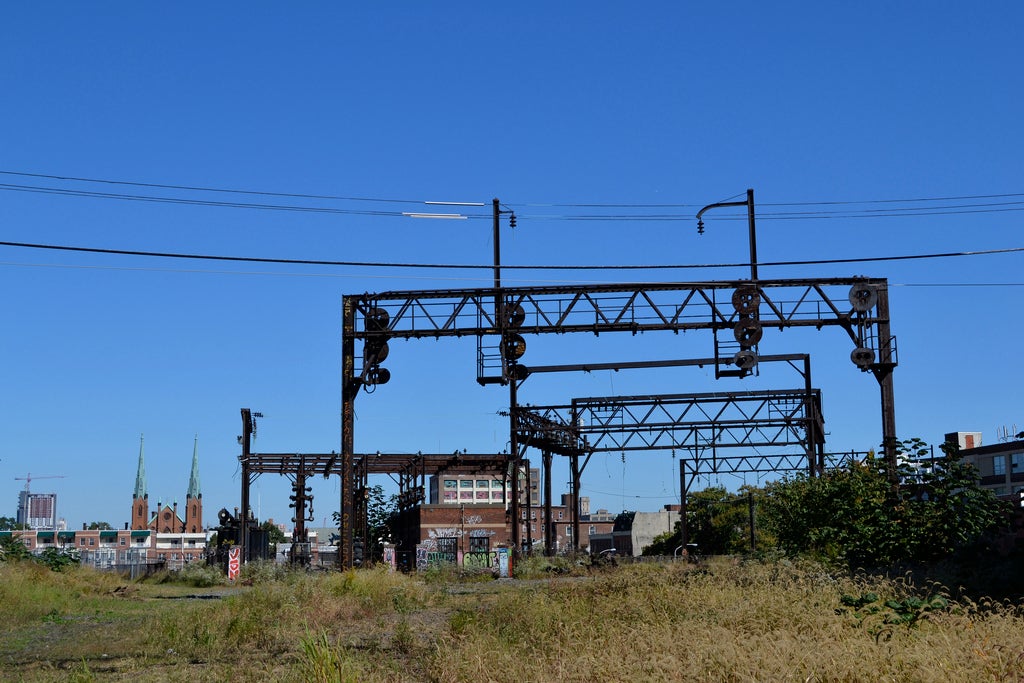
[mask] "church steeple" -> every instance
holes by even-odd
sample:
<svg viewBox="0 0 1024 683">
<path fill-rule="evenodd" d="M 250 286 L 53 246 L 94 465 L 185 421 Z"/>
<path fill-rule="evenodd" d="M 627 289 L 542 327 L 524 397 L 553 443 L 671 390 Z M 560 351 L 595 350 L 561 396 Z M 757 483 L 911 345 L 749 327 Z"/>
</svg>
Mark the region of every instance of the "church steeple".
<svg viewBox="0 0 1024 683">
<path fill-rule="evenodd" d="M 186 496 L 185 518 L 183 531 L 189 533 L 203 532 L 202 513 L 202 494 L 200 488 L 200 484 L 198 460 L 198 436 L 196 435 L 193 452 L 191 471 L 188 489 Z"/>
<path fill-rule="evenodd" d="M 144 461 L 144 435 L 140 435 L 140 447 L 138 459 L 136 483 L 135 484 L 134 498 L 147 498 L 148 494 L 146 490 L 146 481 Z"/>
<path fill-rule="evenodd" d="M 201 498 L 200 483 L 198 463 L 198 453 L 197 449 L 198 439 L 197 434 L 194 443 L 194 447 L 189 484 L 186 498 Z"/>
<path fill-rule="evenodd" d="M 146 481 L 144 461 L 144 437 L 140 434 L 140 447 L 138 461 L 136 482 L 134 491 L 130 524 L 132 530 L 144 530 L 148 528 L 149 521 L 148 494 L 146 487 Z"/>
</svg>

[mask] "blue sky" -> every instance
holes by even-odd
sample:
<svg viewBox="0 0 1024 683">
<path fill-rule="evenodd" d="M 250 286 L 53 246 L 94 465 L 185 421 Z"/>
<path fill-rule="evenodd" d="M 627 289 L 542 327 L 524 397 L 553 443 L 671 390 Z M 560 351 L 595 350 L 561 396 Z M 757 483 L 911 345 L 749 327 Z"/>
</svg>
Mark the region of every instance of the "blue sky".
<svg viewBox="0 0 1024 683">
<path fill-rule="evenodd" d="M 505 264 L 712 264 L 744 262 L 747 252 L 744 223 L 707 215 L 708 233 L 698 238 L 692 216 L 698 207 L 755 189 L 761 262 L 888 256 L 1021 248 L 1020 223 L 1024 198 L 1019 3 L 991 2 L 969 11 L 962 3 L 526 3 L 395 3 L 375 5 L 239 3 L 8 5 L 0 9 L 0 171 L 41 175 L 353 198 L 489 202 L 495 196 L 518 213 L 518 228 L 502 230 Z M 0 515 L 14 515 L 21 477 L 63 476 L 33 482 L 33 491 L 57 491 L 59 514 L 70 522 L 127 522 L 140 434 L 145 433 L 150 499 L 183 501 L 196 434 L 208 524 L 220 507 L 238 506 L 240 407 L 262 411 L 255 451 L 322 452 L 340 448 L 340 301 L 347 292 L 488 286 L 490 272 L 217 263 L 2 247 L 0 251 L 2 389 L 0 393 Z M 489 220 L 430 221 L 365 213 L 422 210 L 417 204 L 253 196 L 67 181 L 0 174 L 0 241 L 162 252 L 351 261 L 489 264 L 492 246 Z M 761 268 L 761 278 L 886 276 L 901 360 L 895 376 L 898 433 L 937 443 L 946 431 L 978 430 L 990 444 L 1001 426 L 1024 428 L 1015 351 L 1024 328 L 1019 310 L 1022 254 L 1013 252 L 957 258 Z M 442 340 L 391 344 L 391 384 L 357 400 L 357 451 L 501 451 L 507 439 L 505 389 L 476 385 L 473 343 Z M 814 383 L 822 389 L 830 450 L 869 449 L 881 440 L 877 383 L 851 365 L 845 335 L 827 330 L 765 334 L 762 353 L 812 353 Z M 671 373 L 603 373 L 530 379 L 522 397 L 535 405 L 606 394 L 795 388 L 800 380 L 771 369 L 739 383 L 690 368 Z M 583 479 L 594 508 L 655 509 L 677 497 L 677 477 L 668 456 L 596 456 Z M 530 340 L 528 354 L 544 363 L 711 355 L 710 336 L 649 337 L 639 341 L 623 338 Z M 261 518 L 288 519 L 287 484 L 264 475 L 252 493 Z M 505 284 L 622 280 L 613 272 L 506 271 Z M 632 273 L 628 279 L 709 280 L 745 277 L 742 267 Z M 678 220 L 566 220 L 582 213 L 640 215 L 644 204 L 671 204 Z M 188 205 L 28 191 L 30 187 L 189 199 Z M 806 203 L 830 214 L 819 219 L 772 220 L 773 204 Z M 337 481 L 315 481 L 317 523 L 337 508 Z M 315 212 L 196 205 L 194 199 L 329 208 Z M 819 203 L 978 197 L 921 203 L 825 205 Z M 921 216 L 864 214 L 893 206 L 927 208 Z M 578 204 L 622 204 L 627 208 L 579 208 Z"/>
</svg>

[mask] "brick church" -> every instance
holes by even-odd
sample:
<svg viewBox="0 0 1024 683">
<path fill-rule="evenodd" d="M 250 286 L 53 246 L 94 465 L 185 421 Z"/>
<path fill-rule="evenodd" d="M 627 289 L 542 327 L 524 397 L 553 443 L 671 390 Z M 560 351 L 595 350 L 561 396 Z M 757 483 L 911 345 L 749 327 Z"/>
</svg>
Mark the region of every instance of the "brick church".
<svg viewBox="0 0 1024 683">
<path fill-rule="evenodd" d="M 133 496 L 130 526 L 132 530 L 147 530 L 157 533 L 200 533 L 204 531 L 202 519 L 202 494 L 200 490 L 198 463 L 198 439 L 195 440 L 190 477 L 184 507 L 180 509 L 177 500 L 170 504 L 158 501 L 155 512 L 150 510 L 146 481 L 144 458 L 144 442 L 141 437 L 136 482 Z"/>
</svg>

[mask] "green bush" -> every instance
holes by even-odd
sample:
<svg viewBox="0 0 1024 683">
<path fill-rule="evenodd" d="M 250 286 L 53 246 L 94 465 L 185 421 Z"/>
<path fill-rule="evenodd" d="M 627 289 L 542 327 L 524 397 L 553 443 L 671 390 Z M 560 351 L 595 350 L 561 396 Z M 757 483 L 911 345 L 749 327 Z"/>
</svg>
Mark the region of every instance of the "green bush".
<svg viewBox="0 0 1024 683">
<path fill-rule="evenodd" d="M 904 464 L 893 473 L 885 461 L 872 457 L 814 478 L 804 474 L 768 485 L 758 520 L 773 532 L 781 549 L 790 555 L 808 554 L 826 561 L 858 567 L 880 567 L 902 563 L 933 562 L 959 555 L 967 556 L 991 534 L 1006 524 L 1006 506 L 978 484 L 976 469 L 961 460 L 955 450 L 944 448 L 944 456 L 932 462 L 929 468 L 916 471 Z M 901 443 L 902 455 L 920 459 L 929 453 L 922 441 L 913 439 Z"/>
</svg>

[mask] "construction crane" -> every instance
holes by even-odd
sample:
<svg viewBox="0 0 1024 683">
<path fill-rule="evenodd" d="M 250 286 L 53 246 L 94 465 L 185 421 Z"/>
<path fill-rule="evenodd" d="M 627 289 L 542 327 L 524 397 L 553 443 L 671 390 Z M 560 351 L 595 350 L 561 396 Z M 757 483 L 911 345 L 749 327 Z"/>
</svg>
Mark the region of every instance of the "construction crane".
<svg viewBox="0 0 1024 683">
<path fill-rule="evenodd" d="M 31 473 L 27 473 L 27 477 L 15 477 L 14 480 L 22 480 L 26 481 L 25 488 L 26 493 L 30 492 L 30 484 L 33 479 L 42 479 L 65 478 L 65 475 L 46 475 L 42 476 L 32 477 Z"/>
</svg>

